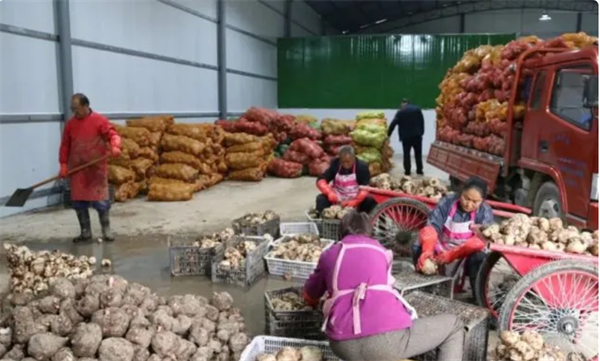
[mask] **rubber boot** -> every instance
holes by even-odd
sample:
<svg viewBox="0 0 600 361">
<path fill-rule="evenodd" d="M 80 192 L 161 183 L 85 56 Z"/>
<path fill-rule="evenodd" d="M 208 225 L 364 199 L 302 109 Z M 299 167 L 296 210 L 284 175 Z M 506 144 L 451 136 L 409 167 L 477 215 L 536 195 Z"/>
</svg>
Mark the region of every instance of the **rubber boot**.
<svg viewBox="0 0 600 361">
<path fill-rule="evenodd" d="M 78 242 L 84 242 L 91 241 L 92 237 L 90 217 L 88 209 L 75 209 L 80 226 L 81 235 L 73 239 L 73 242 L 77 243 Z"/>
<path fill-rule="evenodd" d="M 98 211 L 99 218 L 102 231 L 103 239 L 103 240 L 108 242 L 112 242 L 115 240 L 113 236 L 110 228 L 109 211 L 110 210 L 104 210 L 102 211 Z"/>
</svg>

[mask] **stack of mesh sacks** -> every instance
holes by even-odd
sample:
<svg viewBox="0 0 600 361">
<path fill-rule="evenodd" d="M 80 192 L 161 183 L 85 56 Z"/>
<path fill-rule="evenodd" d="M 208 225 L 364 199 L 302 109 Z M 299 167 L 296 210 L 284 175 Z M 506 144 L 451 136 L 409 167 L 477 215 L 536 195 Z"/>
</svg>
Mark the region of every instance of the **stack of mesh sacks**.
<svg viewBox="0 0 600 361">
<path fill-rule="evenodd" d="M 357 115 L 355 128 L 350 134 L 358 158 L 369 164 L 369 168 L 371 176 L 375 176 L 383 173 L 387 173 L 392 167 L 393 149 L 390 147 L 387 135 L 387 121 L 383 112 L 362 112 Z"/>
<path fill-rule="evenodd" d="M 115 200 L 121 202 L 134 198 L 140 193 L 146 193 L 148 189 L 147 179 L 149 171 L 157 162 L 159 158 L 160 146 L 160 142 L 166 128 L 175 122 L 172 116 L 157 116 L 126 121 L 128 126 L 114 125 L 117 131 L 122 136 L 122 153 L 120 157 L 109 159 L 109 181 L 116 187 L 115 192 Z"/>
<path fill-rule="evenodd" d="M 160 164 L 152 169 L 149 184 L 148 200 L 155 201 L 186 201 L 193 198 L 193 194 L 216 184 L 223 179 L 223 174 L 228 171 L 224 161 L 224 150 L 221 145 L 224 135 L 221 129 L 213 125 L 207 124 L 173 124 L 168 128 L 161 141 Z"/>
<path fill-rule="evenodd" d="M 352 121 L 345 121 L 327 118 L 321 122 L 321 129 L 324 137 L 323 142 L 323 147 L 326 153 L 332 157 L 337 157 L 340 147 L 352 144 L 352 139 L 349 134 L 354 129 L 356 122 Z"/>
<path fill-rule="evenodd" d="M 448 72 L 439 87 L 441 92 L 436 100 L 437 132 L 438 140 L 451 143 L 496 155 L 504 155 L 506 136 L 509 130 L 507 121 L 509 112 L 508 106 L 515 77 L 515 63 L 524 52 L 533 48 L 558 48 L 573 49 L 587 47 L 597 42 L 597 38 L 588 36 L 584 33 L 565 34 L 557 38 L 545 41 L 533 36 L 523 37 L 504 45 L 492 46 L 486 45 L 467 51 L 459 62 Z M 524 102 L 520 97 L 521 93 L 519 88 L 512 111 L 514 120 L 519 121 L 523 119 L 525 111 Z M 523 85 L 527 76 L 532 73 L 526 68 L 521 79 L 517 79 L 519 87 Z M 538 58 L 554 55 L 551 53 L 537 53 L 530 58 Z"/>
<path fill-rule="evenodd" d="M 240 181 L 261 181 L 265 175 L 268 163 L 273 156 L 273 150 L 277 143 L 271 134 L 260 137 L 255 135 L 244 133 L 225 133 L 224 137 L 225 153 L 225 162 L 229 170 L 228 180 Z"/>
</svg>

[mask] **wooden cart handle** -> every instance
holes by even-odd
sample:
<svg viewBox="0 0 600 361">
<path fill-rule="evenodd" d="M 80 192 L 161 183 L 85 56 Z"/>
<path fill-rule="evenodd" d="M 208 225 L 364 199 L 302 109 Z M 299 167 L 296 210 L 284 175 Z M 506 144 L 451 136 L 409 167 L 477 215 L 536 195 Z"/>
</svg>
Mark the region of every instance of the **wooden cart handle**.
<svg viewBox="0 0 600 361">
<path fill-rule="evenodd" d="M 76 167 L 72 169 L 67 172 L 67 177 L 73 174 L 98 163 L 109 158 L 109 154 L 101 157 L 84 164 Z M 53 177 L 38 183 L 37 183 L 30 187 L 30 188 L 34 189 L 54 181 L 58 180 L 63 178 L 59 175 Z"/>
</svg>

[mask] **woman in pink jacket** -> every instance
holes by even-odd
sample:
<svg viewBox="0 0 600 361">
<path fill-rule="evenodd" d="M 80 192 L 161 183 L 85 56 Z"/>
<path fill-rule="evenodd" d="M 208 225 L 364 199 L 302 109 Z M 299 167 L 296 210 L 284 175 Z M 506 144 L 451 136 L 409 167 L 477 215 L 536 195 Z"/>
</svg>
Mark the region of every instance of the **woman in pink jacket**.
<svg viewBox="0 0 600 361">
<path fill-rule="evenodd" d="M 435 349 L 439 349 L 437 359 L 441 361 L 462 360 L 464 333 L 463 326 L 454 315 L 441 315 L 419 319 L 414 309 L 406 303 L 397 291 L 393 289 L 394 280 L 391 274 L 393 256 L 391 252 L 380 245 L 378 241 L 370 238 L 371 226 L 367 215 L 353 211 L 343 218 L 340 225 L 340 232 L 343 239 L 322 254 L 317 267 L 306 283 L 304 289 L 304 298 L 308 305 L 316 306 L 326 291 L 328 296 L 323 307 L 325 318 L 324 329 L 328 336 L 332 350 L 341 359 L 347 361 L 395 361 L 419 355 Z"/>
</svg>

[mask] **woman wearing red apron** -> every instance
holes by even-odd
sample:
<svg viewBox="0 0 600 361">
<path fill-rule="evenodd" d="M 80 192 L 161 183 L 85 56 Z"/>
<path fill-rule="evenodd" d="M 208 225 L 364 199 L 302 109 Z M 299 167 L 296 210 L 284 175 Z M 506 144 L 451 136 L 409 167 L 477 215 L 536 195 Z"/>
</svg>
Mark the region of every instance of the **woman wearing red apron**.
<svg viewBox="0 0 600 361">
<path fill-rule="evenodd" d="M 325 320 L 323 327 L 329 339 L 332 350 L 340 359 L 348 361 L 395 361 L 422 354 L 435 349 L 439 349 L 437 359 L 445 361 L 454 360 L 462 360 L 464 334 L 463 327 L 455 315 L 440 315 L 432 317 L 419 318 L 416 312 L 400 295 L 393 287 L 395 281 L 391 274 L 393 254 L 370 237 L 371 227 L 368 217 L 363 213 L 352 211 L 341 220 L 340 229 L 342 240 L 321 254 L 317 267 L 306 283 L 304 289 L 304 299 L 310 306 L 316 306 L 323 295 L 328 294 L 323 306 Z"/>
<path fill-rule="evenodd" d="M 332 161 L 330 166 L 322 175 L 318 177 L 317 186 L 321 193 L 316 200 L 316 209 L 319 214 L 325 209 L 335 204 L 345 207 L 357 208 L 361 212 L 370 213 L 377 204 L 373 198 L 369 196 L 367 191 L 363 191 L 358 188 L 361 186 L 369 186 L 370 174 L 368 165 L 355 157 L 354 150 L 351 146 L 344 146 L 340 148 L 338 157 Z"/>
<path fill-rule="evenodd" d="M 66 123 L 61 143 L 59 156 L 60 166 L 60 175 L 65 178 L 68 170 L 92 161 L 103 156 L 108 153 L 116 157 L 121 153 L 121 138 L 110 123 L 107 118 L 91 110 L 88 98 L 82 94 L 75 94 L 72 98 L 71 108 L 75 116 Z M 104 240 L 109 241 L 114 240 L 110 231 L 109 214 L 110 204 L 108 190 L 108 182 L 107 161 L 105 160 L 94 165 L 75 173 L 70 176 L 71 199 L 80 224 L 80 235 L 72 240 L 75 242 L 92 240 L 89 206 L 97 210 L 102 230 Z"/>
<path fill-rule="evenodd" d="M 474 234 L 473 228 L 479 225 L 486 225 L 494 222 L 492 209 L 484 200 L 486 196 L 487 188 L 486 182 L 477 177 L 473 177 L 466 182 L 460 194 L 451 194 L 441 199 L 429 217 L 427 226 L 421 230 L 419 242 L 412 246 L 413 260 L 419 271 L 426 259 L 431 259 L 442 265 L 456 264 L 455 261 L 466 258 L 465 269 L 469 279 L 472 292 L 475 298 L 475 283 L 478 271 L 485 257 L 484 249 L 485 243 Z"/>
</svg>

